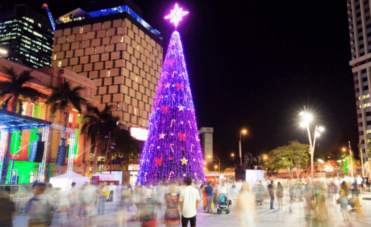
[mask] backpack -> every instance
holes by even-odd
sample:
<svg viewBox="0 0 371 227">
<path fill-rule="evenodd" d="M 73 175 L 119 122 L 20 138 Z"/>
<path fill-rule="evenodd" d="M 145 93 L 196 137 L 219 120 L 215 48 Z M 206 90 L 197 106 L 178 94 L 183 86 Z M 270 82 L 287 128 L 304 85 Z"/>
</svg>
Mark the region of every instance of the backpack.
<svg viewBox="0 0 371 227">
<path fill-rule="evenodd" d="M 103 192 L 104 197 L 109 197 L 110 193 L 109 189 L 106 187 L 104 189 L 104 194 Z"/>
</svg>

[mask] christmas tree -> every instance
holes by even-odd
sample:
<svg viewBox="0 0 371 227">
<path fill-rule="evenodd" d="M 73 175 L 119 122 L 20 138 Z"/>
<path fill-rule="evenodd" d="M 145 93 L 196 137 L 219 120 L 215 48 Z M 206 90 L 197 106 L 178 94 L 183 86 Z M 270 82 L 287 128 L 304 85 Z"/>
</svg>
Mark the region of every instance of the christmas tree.
<svg viewBox="0 0 371 227">
<path fill-rule="evenodd" d="M 178 180 L 187 176 L 191 177 L 196 181 L 204 180 L 203 162 L 203 158 L 195 115 L 195 110 L 192 97 L 186 65 L 179 33 L 175 30 L 171 36 L 159 81 L 157 92 L 150 120 L 148 140 L 145 143 L 140 160 L 140 166 L 138 174 L 138 182 L 144 185 L 153 184 L 161 182 Z"/>
</svg>

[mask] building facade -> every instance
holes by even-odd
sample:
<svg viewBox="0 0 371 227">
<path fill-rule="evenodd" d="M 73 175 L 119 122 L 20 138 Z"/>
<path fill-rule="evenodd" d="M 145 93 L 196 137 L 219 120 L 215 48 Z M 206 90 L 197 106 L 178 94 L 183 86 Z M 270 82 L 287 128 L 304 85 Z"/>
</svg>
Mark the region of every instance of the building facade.
<svg viewBox="0 0 371 227">
<path fill-rule="evenodd" d="M 52 60 L 52 67 L 65 68 L 91 79 L 97 87 L 97 92 L 94 99 L 99 102 L 101 108 L 107 105 L 114 106 L 113 115 L 120 117 L 122 123 L 128 128 L 132 126 L 148 128 L 150 116 L 162 67 L 163 52 L 162 39 L 159 32 L 154 29 L 139 16 L 141 12 L 130 1 L 113 1 L 108 0 L 104 2 L 105 9 L 98 8 L 101 4 L 96 3 L 87 5 L 88 13 L 81 9 L 77 9 L 61 16 L 57 22 Z M 117 5 L 117 2 L 126 5 Z"/>
<path fill-rule="evenodd" d="M 51 59 L 53 47 L 54 32 L 51 27 L 50 22 L 47 17 L 42 15 L 25 5 L 16 5 L 14 10 L 0 12 L 0 47 L 5 48 L 8 52 L 7 59 L 13 61 L 31 68 L 43 68 L 51 66 Z"/>
<path fill-rule="evenodd" d="M 354 82 L 358 124 L 359 138 L 363 152 L 368 152 L 371 147 L 371 118 L 370 95 L 369 88 L 371 88 L 371 17 L 370 2 L 365 0 L 347 0 L 347 9 L 351 51 L 351 59 L 349 63 L 352 68 Z"/>
<path fill-rule="evenodd" d="M 204 160 L 210 162 L 213 160 L 208 158 L 211 157 L 213 156 L 213 133 L 214 131 L 212 127 L 202 127 L 199 131 L 201 143 L 201 147 L 204 153 Z"/>
<path fill-rule="evenodd" d="M 52 67 L 50 68 L 45 68 L 31 71 L 31 75 L 37 79 L 27 85 L 38 90 L 46 96 L 36 103 L 26 100 L 23 104 L 23 110 L 22 115 L 28 116 L 52 122 L 59 125 L 64 125 L 63 111 L 58 112 L 54 115 L 51 114 L 49 106 L 45 104 L 46 99 L 51 93 L 50 86 L 58 86 L 65 79 L 70 82 L 72 87 L 81 86 L 85 88 L 80 94 L 89 102 L 93 104 L 97 104 L 94 98 L 96 91 L 96 87 L 93 82 L 85 77 L 66 69 L 60 69 Z M 37 180 L 37 175 L 38 163 L 27 161 L 30 154 L 31 142 L 37 140 L 37 133 L 43 130 L 33 129 L 31 130 L 18 131 L 11 134 L 10 155 L 15 160 L 14 167 L 18 175 L 18 183 L 29 183 L 30 174 L 33 174 L 33 178 Z M 70 113 L 68 128 L 75 130 L 75 145 L 73 153 L 75 154 L 73 171 L 80 174 L 90 176 L 92 158 L 90 154 L 91 149 L 90 141 L 86 140 L 84 135 L 80 134 L 82 114 L 79 114 L 76 110 L 72 110 Z M 58 175 L 58 169 L 54 162 L 57 156 L 58 147 L 61 142 L 62 132 L 55 129 L 50 130 L 48 147 L 47 152 L 47 177 Z M 5 67 L 12 67 L 18 75 L 23 71 L 32 69 L 22 65 L 0 58 L 0 68 Z M 1 69 L 0 72 L 0 81 L 7 80 L 7 77 Z M 62 174 L 67 171 L 67 161 L 66 165 L 62 167 Z M 5 100 L 0 100 L 0 104 L 4 101 Z"/>
</svg>

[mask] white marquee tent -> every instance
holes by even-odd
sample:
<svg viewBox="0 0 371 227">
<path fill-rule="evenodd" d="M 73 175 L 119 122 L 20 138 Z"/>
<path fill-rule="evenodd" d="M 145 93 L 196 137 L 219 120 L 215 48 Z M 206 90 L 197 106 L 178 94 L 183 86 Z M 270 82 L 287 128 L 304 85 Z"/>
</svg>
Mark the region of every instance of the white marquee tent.
<svg viewBox="0 0 371 227">
<path fill-rule="evenodd" d="M 53 177 L 51 177 L 49 181 L 53 186 L 53 187 L 60 188 L 61 188 L 62 191 L 66 191 L 70 189 L 71 187 L 72 182 L 74 182 L 76 183 L 76 187 L 80 187 L 84 185 L 84 183 L 90 183 L 90 178 L 78 174 L 74 172 L 70 172 L 59 176 Z"/>
</svg>

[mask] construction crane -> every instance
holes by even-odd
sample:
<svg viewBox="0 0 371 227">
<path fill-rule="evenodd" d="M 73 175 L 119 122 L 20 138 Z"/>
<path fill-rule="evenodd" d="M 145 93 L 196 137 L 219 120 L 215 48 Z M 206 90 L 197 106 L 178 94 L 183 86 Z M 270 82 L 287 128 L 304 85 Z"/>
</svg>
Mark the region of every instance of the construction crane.
<svg viewBox="0 0 371 227">
<path fill-rule="evenodd" d="M 53 17 L 49 9 L 47 4 L 45 2 L 42 6 L 42 8 L 47 10 L 47 12 L 52 28 L 55 33 L 56 26 L 55 25 L 55 23 Z"/>
</svg>

